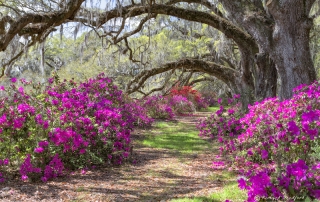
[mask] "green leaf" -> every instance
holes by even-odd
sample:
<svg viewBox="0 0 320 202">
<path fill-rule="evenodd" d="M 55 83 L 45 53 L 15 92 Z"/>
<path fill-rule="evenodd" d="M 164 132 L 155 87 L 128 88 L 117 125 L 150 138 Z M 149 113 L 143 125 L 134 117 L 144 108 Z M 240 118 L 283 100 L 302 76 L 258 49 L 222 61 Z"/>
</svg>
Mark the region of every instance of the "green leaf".
<svg viewBox="0 0 320 202">
<path fill-rule="evenodd" d="M 307 196 L 304 201 L 307 202 L 311 202 L 313 200 L 308 196 Z"/>
<path fill-rule="evenodd" d="M 294 196 L 295 194 L 293 187 L 290 185 L 289 188 L 289 193 Z"/>
</svg>

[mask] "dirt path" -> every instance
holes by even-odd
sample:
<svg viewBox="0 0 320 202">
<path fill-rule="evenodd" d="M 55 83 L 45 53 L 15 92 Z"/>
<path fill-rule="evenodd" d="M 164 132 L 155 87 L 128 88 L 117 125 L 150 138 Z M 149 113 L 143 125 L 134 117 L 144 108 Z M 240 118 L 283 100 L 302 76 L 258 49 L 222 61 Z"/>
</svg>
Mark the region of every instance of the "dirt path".
<svg viewBox="0 0 320 202">
<path fill-rule="evenodd" d="M 136 159 L 134 164 L 126 164 L 119 167 L 107 168 L 91 170 L 82 175 L 79 171 L 70 176 L 63 177 L 47 183 L 33 183 L 11 182 L 0 185 L 0 200 L 3 201 L 120 201 L 167 201 L 170 199 L 185 197 L 206 196 L 222 187 L 221 180 L 212 179 L 211 175 L 213 172 L 210 167 L 214 158 L 214 153 L 207 151 L 196 154 L 183 154 L 174 150 L 149 148 L 140 144 L 134 144 L 133 158 Z M 188 117 L 178 117 L 176 121 L 195 125 L 199 117 L 203 117 L 209 114 L 201 111 L 194 116 Z M 149 131 L 138 131 L 133 136 L 133 140 L 141 140 Z"/>
</svg>

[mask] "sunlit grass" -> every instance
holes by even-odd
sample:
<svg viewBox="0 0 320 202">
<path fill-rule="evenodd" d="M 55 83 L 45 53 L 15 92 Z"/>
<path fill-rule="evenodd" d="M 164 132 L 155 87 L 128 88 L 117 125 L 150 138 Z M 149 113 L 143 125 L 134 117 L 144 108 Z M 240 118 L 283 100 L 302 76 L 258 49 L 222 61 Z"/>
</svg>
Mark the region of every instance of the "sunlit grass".
<svg viewBox="0 0 320 202">
<path fill-rule="evenodd" d="M 236 180 L 237 174 L 233 172 L 231 172 L 227 170 L 219 170 L 219 172 L 213 172 L 210 176 L 209 174 L 208 179 L 213 180 L 211 181 L 219 180 L 223 182 L 227 182 L 234 181 Z"/>
<path fill-rule="evenodd" d="M 235 180 L 234 182 L 224 185 L 222 189 L 219 191 L 214 193 L 209 197 L 211 200 L 212 201 L 224 201 L 228 199 L 229 200 L 234 202 L 241 201 L 245 201 L 247 198 L 247 193 L 239 188 L 238 185 L 238 184 Z"/>
<path fill-rule="evenodd" d="M 162 121 L 156 123 L 152 135 L 147 135 L 147 137 L 142 143 L 147 146 L 155 148 L 162 148 L 176 150 L 182 153 L 190 153 L 199 152 L 210 148 L 210 143 L 200 138 L 198 135 L 199 132 L 196 129 L 194 125 L 189 125 L 186 123 L 182 123 L 166 122 Z"/>
<path fill-rule="evenodd" d="M 170 202 L 223 202 L 227 200 L 229 200 L 235 202 L 245 201 L 247 198 L 247 193 L 244 191 L 239 189 L 236 181 L 231 181 L 233 182 L 226 183 L 220 191 L 215 192 L 208 196 L 195 197 L 191 198 L 180 198 L 171 200 Z"/>
<path fill-rule="evenodd" d="M 208 141 L 201 139 L 198 135 L 199 132 L 194 125 L 186 123 L 180 122 L 160 121 L 155 124 L 153 129 L 149 135 L 147 134 L 145 138 L 141 143 L 148 147 L 159 148 L 163 148 L 167 149 L 174 150 L 183 154 L 198 153 L 207 150 L 213 150 L 214 144 L 208 142 Z M 206 196 L 202 196 L 189 198 L 179 198 L 171 200 L 173 202 L 218 202 L 227 200 L 227 199 L 235 202 L 238 201 L 243 201 L 247 199 L 247 193 L 244 191 L 239 189 L 237 181 L 236 182 L 237 175 L 227 170 L 212 172 L 211 176 L 210 174 L 207 179 L 211 181 L 220 181 L 222 185 L 221 189 L 217 190 L 217 191 Z M 211 107 L 205 110 L 207 112 L 213 112 L 219 109 L 218 107 Z"/>
<path fill-rule="evenodd" d="M 200 109 L 200 112 L 214 112 L 218 110 L 219 110 L 219 106 L 212 106 L 214 107 L 209 107 L 204 109 Z"/>
<path fill-rule="evenodd" d="M 221 189 L 207 196 L 203 196 L 190 198 L 180 198 L 171 200 L 171 202 L 220 202 L 228 200 L 235 202 L 239 201 L 245 201 L 247 198 L 247 192 L 240 189 L 239 189 L 237 181 L 237 174 L 229 171 L 227 170 L 220 170 L 222 171 L 217 171 L 212 173 L 208 178 L 213 181 L 215 181 L 219 180 L 223 184 Z"/>
</svg>

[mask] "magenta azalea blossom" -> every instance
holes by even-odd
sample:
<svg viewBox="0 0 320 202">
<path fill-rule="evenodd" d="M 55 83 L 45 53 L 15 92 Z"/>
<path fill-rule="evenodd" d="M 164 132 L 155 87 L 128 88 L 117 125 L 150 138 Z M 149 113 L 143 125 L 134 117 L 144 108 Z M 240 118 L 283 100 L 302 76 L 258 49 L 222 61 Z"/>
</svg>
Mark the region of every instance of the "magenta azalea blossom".
<svg viewBox="0 0 320 202">
<path fill-rule="evenodd" d="M 238 181 L 238 185 L 240 189 L 246 189 L 247 188 L 246 181 L 242 178 L 241 177 Z"/>
<path fill-rule="evenodd" d="M 3 164 L 6 165 L 10 164 L 9 163 L 9 158 L 8 160 L 7 158 L 3 160 Z"/>
<path fill-rule="evenodd" d="M 48 141 L 42 141 L 38 142 L 39 147 L 47 147 L 49 145 Z"/>
<path fill-rule="evenodd" d="M 24 88 L 23 87 L 19 87 L 18 91 L 22 94 L 24 94 Z"/>
<path fill-rule="evenodd" d="M 315 198 L 319 200 L 320 198 L 320 189 L 316 189 L 318 190 L 313 190 L 312 193 L 313 194 Z"/>
<path fill-rule="evenodd" d="M 24 117 L 22 117 L 15 119 L 13 122 L 13 126 L 15 129 L 19 129 L 22 128 L 24 123 L 25 119 Z"/>
<path fill-rule="evenodd" d="M 303 122 L 310 122 L 314 121 L 319 120 L 319 116 L 318 113 L 314 112 L 316 111 L 311 111 L 309 112 L 304 112 L 301 117 Z"/>
<path fill-rule="evenodd" d="M 229 109 L 228 112 L 229 116 L 230 115 L 234 114 L 235 110 L 231 109 Z"/>
<path fill-rule="evenodd" d="M 14 83 L 18 80 L 14 77 L 12 79 L 11 77 L 11 82 Z"/>
<path fill-rule="evenodd" d="M 267 159 L 268 157 L 268 151 L 264 150 L 263 151 L 262 149 L 261 154 L 262 159 Z"/>
<path fill-rule="evenodd" d="M 54 78 L 49 78 L 48 81 L 51 85 L 54 81 Z"/>
<path fill-rule="evenodd" d="M 25 160 L 20 164 L 20 172 L 22 180 L 26 180 L 34 173 L 43 173 L 41 180 L 45 182 L 62 174 L 64 169 L 64 163 L 73 166 L 89 167 L 92 162 L 97 162 L 95 158 L 99 157 L 102 163 L 111 162 L 115 164 L 123 163 L 123 158 L 127 158 L 130 153 L 131 131 L 137 126 L 151 126 L 152 120 L 148 115 L 142 101 L 125 99 L 121 91 L 105 76 L 102 74 L 77 85 L 74 81 L 63 81 L 57 82 L 53 86 L 54 78 L 49 79 L 48 85 L 33 85 L 32 82 L 20 81 L 27 87 L 18 87 L 14 84 L 8 85 L 9 98 L 5 95 L 0 98 L 0 132 L 0 143 L 4 145 L 8 144 L 12 149 L 10 155 L 10 161 L 19 162 L 21 156 L 26 156 Z M 149 103 L 158 114 L 163 113 L 165 118 L 174 116 L 175 112 L 166 97 L 161 96 L 154 102 Z M 186 97 L 175 97 L 176 104 L 192 104 Z M 0 159 L 1 169 L 7 169 L 8 160 Z M 80 154 L 89 154 L 82 156 L 81 165 L 75 165 Z M 17 78 L 11 78 L 12 83 L 17 83 Z M 181 105 L 181 111 L 186 110 L 185 105 Z M 26 154 L 31 148 L 32 154 Z M 57 153 L 61 154 L 61 158 L 54 154 Z M 30 91 L 34 86 L 38 89 Z M 49 164 L 46 160 L 52 158 Z M 3 86 L 0 90 L 6 90 Z M 5 148 L 3 153 L 7 152 Z M 1 175 L 0 182 L 3 179 Z"/>
<path fill-rule="evenodd" d="M 317 170 L 316 169 L 320 170 L 320 162 L 316 163 L 313 167 L 313 170 Z"/>
<path fill-rule="evenodd" d="M 52 100 L 52 104 L 54 105 L 58 105 L 59 103 L 59 101 L 57 100 Z"/>
<path fill-rule="evenodd" d="M 87 152 L 86 151 L 85 149 L 80 149 L 79 154 L 83 154 Z"/>
<path fill-rule="evenodd" d="M 24 182 L 25 181 L 28 179 L 28 176 L 26 175 L 22 175 L 21 178 Z"/>
<path fill-rule="evenodd" d="M 37 153 L 42 153 L 44 150 L 44 148 L 40 147 L 36 148 L 35 148 L 34 152 Z"/>
<path fill-rule="evenodd" d="M 300 133 L 300 128 L 296 125 L 295 121 L 290 121 L 288 124 L 288 131 L 289 131 L 294 135 L 299 135 Z"/>
<path fill-rule="evenodd" d="M 41 179 L 43 182 L 47 182 L 48 181 L 47 177 L 41 177 Z"/>
</svg>

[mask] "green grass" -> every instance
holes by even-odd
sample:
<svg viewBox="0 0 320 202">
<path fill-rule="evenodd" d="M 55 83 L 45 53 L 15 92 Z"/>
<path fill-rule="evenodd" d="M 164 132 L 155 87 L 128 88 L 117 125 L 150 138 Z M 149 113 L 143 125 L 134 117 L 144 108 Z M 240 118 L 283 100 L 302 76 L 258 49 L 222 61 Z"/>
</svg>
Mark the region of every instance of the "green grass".
<svg viewBox="0 0 320 202">
<path fill-rule="evenodd" d="M 171 202 L 219 202 L 224 201 L 228 199 L 234 202 L 241 201 L 245 201 L 247 198 L 247 192 L 243 191 L 238 188 L 238 184 L 236 180 L 237 175 L 235 173 L 227 171 L 227 170 L 217 172 L 213 172 L 208 178 L 213 181 L 220 180 L 223 184 L 223 188 L 216 192 L 215 192 L 208 196 L 197 197 L 191 198 L 180 198 L 171 200 Z"/>
<path fill-rule="evenodd" d="M 146 146 L 156 148 L 162 148 L 174 150 L 182 154 L 199 153 L 203 151 L 209 149 L 211 150 L 215 147 L 207 141 L 202 139 L 198 137 L 198 132 L 194 125 L 189 125 L 191 124 L 180 122 L 176 123 L 174 122 L 160 121 L 155 124 L 154 128 L 151 133 L 146 135 L 146 139 L 140 142 Z M 217 172 L 213 172 L 207 179 L 214 181 L 220 180 L 223 184 L 223 188 L 218 191 L 211 194 L 212 195 L 190 198 L 179 198 L 171 200 L 171 202 L 217 202 L 224 201 L 228 199 L 234 201 L 243 201 L 247 199 L 247 193 L 243 191 L 238 188 L 238 184 L 236 180 L 237 175 L 233 173 L 225 170 Z M 211 107 L 205 111 L 215 111 L 219 108 L 215 107 Z M 156 173 L 154 173 L 148 173 L 152 175 Z"/>
<path fill-rule="evenodd" d="M 195 153 L 211 148 L 210 143 L 206 141 L 199 138 L 198 133 L 194 125 L 189 125 L 186 123 L 182 123 L 166 122 L 162 121 L 156 123 L 152 135 L 147 135 L 147 138 L 141 143 L 149 147 L 158 148 L 162 148 L 175 150 L 182 153 Z"/>
<path fill-rule="evenodd" d="M 212 174 L 208 176 L 208 179 L 213 180 L 211 181 L 219 180 L 223 182 L 231 181 L 235 181 L 235 180 L 237 176 L 237 174 L 233 172 L 227 171 L 229 170 L 222 170 L 218 172 L 213 172 Z"/>
<path fill-rule="evenodd" d="M 215 106 L 213 107 L 209 107 L 205 109 L 200 109 L 200 112 L 214 112 L 220 109 L 219 106 Z"/>
<path fill-rule="evenodd" d="M 237 182 L 231 182 L 233 183 L 226 184 L 223 188 L 223 189 L 217 192 L 213 193 L 210 197 L 211 201 L 221 201 L 230 200 L 234 202 L 239 201 L 245 201 L 247 198 L 247 193 L 239 188 Z"/>
<path fill-rule="evenodd" d="M 234 181 L 231 182 L 226 184 L 225 184 L 222 189 L 214 193 L 213 193 L 209 196 L 200 197 L 188 198 L 180 198 L 171 200 L 170 202 L 222 202 L 228 199 L 229 200 L 234 202 L 241 201 L 241 202 L 246 200 L 247 198 L 247 193 L 244 191 L 239 189 L 238 187 L 238 183 Z"/>
</svg>

